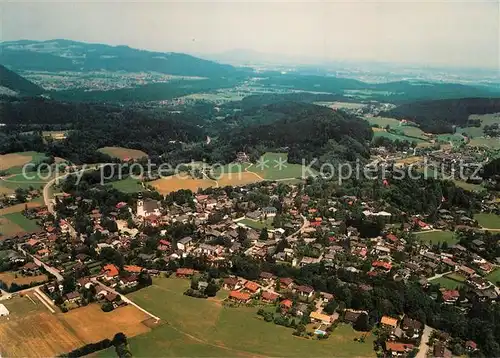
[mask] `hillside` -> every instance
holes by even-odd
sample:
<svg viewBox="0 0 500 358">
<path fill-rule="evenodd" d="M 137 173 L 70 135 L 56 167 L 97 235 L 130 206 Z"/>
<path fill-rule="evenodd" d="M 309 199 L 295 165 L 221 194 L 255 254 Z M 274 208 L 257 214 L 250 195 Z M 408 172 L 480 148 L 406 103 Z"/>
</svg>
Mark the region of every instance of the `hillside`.
<svg viewBox="0 0 500 358">
<path fill-rule="evenodd" d="M 446 83 L 437 83 L 421 81 L 400 81 L 384 83 L 368 83 L 352 79 L 328 76 L 300 75 L 289 74 L 281 75 L 276 75 L 270 76 L 261 82 L 269 86 L 306 91 L 333 93 L 349 97 L 354 96 L 361 98 L 368 98 L 382 102 L 401 103 L 424 100 L 472 97 L 483 97 L 500 96 L 500 91 L 492 87 L 469 86 L 460 84 Z"/>
<path fill-rule="evenodd" d="M 223 148 L 230 153 L 245 151 L 257 157 L 263 149 L 268 150 L 287 149 L 289 162 L 301 164 L 303 159 L 310 163 L 316 157 L 322 162 L 353 161 L 359 158 L 368 156 L 367 142 L 372 139 L 372 132 L 366 121 L 348 116 L 323 107 L 303 103 L 283 102 L 266 106 L 262 108 L 269 115 L 274 115 L 275 120 L 267 123 L 244 127 L 237 127 L 221 135 L 218 141 Z"/>
<path fill-rule="evenodd" d="M 0 63 L 19 70 L 30 70 L 56 72 L 61 71 L 81 71 L 85 72 L 102 70 L 136 72 L 151 71 L 173 75 L 209 77 L 209 78 L 235 75 L 245 71 L 229 65 L 225 65 L 180 53 L 173 53 L 157 52 L 135 49 L 125 46 L 112 46 L 101 44 L 92 44 L 66 40 L 51 40 L 47 41 L 23 41 L 5 42 L 0 44 Z"/>
<path fill-rule="evenodd" d="M 415 102 L 401 105 L 389 111 L 380 114 L 381 116 L 402 119 L 409 119 L 418 123 L 423 131 L 434 133 L 445 133 L 453 131 L 452 125 L 465 127 L 468 123 L 468 119 L 471 114 L 487 114 L 500 112 L 500 98 L 463 98 L 459 99 L 436 100 Z"/>
<path fill-rule="evenodd" d="M 10 95 L 14 94 L 27 95 L 37 95 L 43 92 L 42 88 L 20 76 L 14 72 L 8 69 L 4 66 L 0 65 L 0 88 L 4 88 L 9 89 L 2 94 Z M 9 92 L 13 90 L 13 93 Z"/>
</svg>

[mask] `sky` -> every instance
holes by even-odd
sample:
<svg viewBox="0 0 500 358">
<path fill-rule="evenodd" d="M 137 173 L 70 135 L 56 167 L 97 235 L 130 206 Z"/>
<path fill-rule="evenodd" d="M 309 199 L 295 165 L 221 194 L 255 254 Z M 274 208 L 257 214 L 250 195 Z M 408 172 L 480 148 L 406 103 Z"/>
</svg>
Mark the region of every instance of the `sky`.
<svg viewBox="0 0 500 358">
<path fill-rule="evenodd" d="M 0 6 L 0 39 L 6 41 L 23 39 L 46 40 L 57 38 L 129 46 L 149 50 L 212 54 L 239 49 L 253 50 L 263 53 L 312 59 L 320 61 L 344 60 L 388 62 L 457 67 L 500 68 L 500 1 L 472 0 L 466 1 L 428 0 L 412 1 L 337 1 L 303 2 L 281 1 L 244 2 L 235 0 L 222 2 L 194 1 L 65 1 L 53 2 L 32 0 L 23 2 L 3 0 Z"/>
</svg>

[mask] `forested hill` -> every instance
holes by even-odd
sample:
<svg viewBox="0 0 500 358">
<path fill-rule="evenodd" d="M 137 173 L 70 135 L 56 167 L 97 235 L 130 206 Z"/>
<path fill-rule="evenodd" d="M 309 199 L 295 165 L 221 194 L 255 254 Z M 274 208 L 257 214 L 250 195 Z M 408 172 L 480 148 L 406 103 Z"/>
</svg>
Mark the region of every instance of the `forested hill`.
<svg viewBox="0 0 500 358">
<path fill-rule="evenodd" d="M 102 70 L 136 72 L 151 71 L 173 75 L 206 77 L 213 78 L 225 76 L 230 76 L 247 71 L 243 69 L 238 69 L 232 66 L 201 59 L 186 54 L 157 52 L 135 49 L 125 46 L 112 46 L 101 44 L 92 44 L 66 40 L 51 40 L 47 41 L 17 41 L 0 43 L 0 63 L 9 66 L 14 69 L 56 72 L 61 71 L 98 71 Z"/>
<path fill-rule="evenodd" d="M 255 154 L 264 149 L 267 150 L 284 148 L 288 149 L 289 161 L 299 163 L 304 159 L 309 162 L 314 158 L 322 158 L 323 162 L 341 160 L 353 161 L 360 157 L 368 157 L 367 142 L 371 140 L 372 132 L 367 122 L 327 108 L 310 104 L 289 102 L 282 102 L 262 107 L 266 112 L 275 114 L 278 119 L 270 123 L 256 125 L 245 127 L 237 127 L 230 131 L 223 134 L 219 139 L 220 145 L 230 152 L 244 151 Z"/>
<path fill-rule="evenodd" d="M 443 133 L 452 132 L 452 126 L 466 126 L 470 115 L 473 114 L 484 114 L 500 112 L 500 97 L 495 98 L 469 98 L 423 101 L 415 102 L 401 105 L 389 111 L 379 114 L 382 116 L 401 119 L 409 119 L 418 123 L 423 131 L 434 133 Z"/>
<path fill-rule="evenodd" d="M 4 66 L 0 65 L 0 94 L 2 87 L 6 88 L 11 91 L 15 92 L 20 95 L 37 95 L 42 93 L 43 89 L 35 84 L 27 80 L 16 73 L 8 69 Z"/>
</svg>

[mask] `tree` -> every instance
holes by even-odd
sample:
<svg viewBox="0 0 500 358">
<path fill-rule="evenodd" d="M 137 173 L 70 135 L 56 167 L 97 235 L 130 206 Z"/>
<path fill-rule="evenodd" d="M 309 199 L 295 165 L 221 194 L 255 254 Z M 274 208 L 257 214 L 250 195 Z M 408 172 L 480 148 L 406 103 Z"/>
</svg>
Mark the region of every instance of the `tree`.
<svg viewBox="0 0 500 358">
<path fill-rule="evenodd" d="M 215 297 L 217 292 L 217 286 L 213 283 L 209 282 L 204 292 L 208 297 Z"/>
<path fill-rule="evenodd" d="M 366 332 L 371 330 L 371 325 L 370 327 L 368 316 L 366 313 L 361 313 L 363 314 L 360 314 L 353 326 L 354 329 L 358 331 L 361 331 Z"/>
<path fill-rule="evenodd" d="M 269 239 L 268 231 L 266 227 L 264 227 L 261 232 L 259 236 L 259 240 L 265 241 Z"/>
</svg>

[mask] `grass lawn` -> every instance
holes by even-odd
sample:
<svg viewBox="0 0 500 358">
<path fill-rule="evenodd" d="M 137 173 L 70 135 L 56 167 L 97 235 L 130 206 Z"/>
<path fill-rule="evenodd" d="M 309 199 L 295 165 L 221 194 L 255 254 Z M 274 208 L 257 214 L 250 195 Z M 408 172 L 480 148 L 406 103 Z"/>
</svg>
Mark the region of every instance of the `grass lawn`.
<svg viewBox="0 0 500 358">
<path fill-rule="evenodd" d="M 175 278 L 155 278 L 152 286 L 146 288 L 128 295 L 133 301 L 162 318 L 162 325 L 148 333 L 129 339 L 129 343 L 132 354 L 139 357 L 168 356 L 182 356 L 186 357 L 201 356 L 217 356 L 246 357 L 259 355 L 272 356 L 288 356 L 301 357 L 305 356 L 328 357 L 336 356 L 349 357 L 373 357 L 373 337 L 369 335 L 364 343 L 354 342 L 354 338 L 362 336 L 361 332 L 355 332 L 350 326 L 340 325 L 327 340 L 321 341 L 294 337 L 291 329 L 268 323 L 258 318 L 255 307 L 228 308 L 222 305 L 218 298 L 206 300 L 193 298 L 183 295 L 183 291 L 189 287 L 189 281 Z M 103 356 L 114 355 L 110 349 L 99 354 Z"/>
<path fill-rule="evenodd" d="M 46 178 L 46 173 L 40 173 L 40 177 L 37 173 L 33 173 L 29 172 L 26 177 L 22 174 L 16 174 L 5 178 L 0 180 L 0 189 L 8 190 L 13 192 L 15 189 L 19 188 L 28 189 L 32 186 L 35 190 L 41 188 L 53 177 Z"/>
<path fill-rule="evenodd" d="M 470 191 L 480 192 L 481 191 L 486 190 L 483 186 L 479 184 L 467 183 L 464 181 L 458 180 L 454 180 L 452 181 L 456 184 L 455 185 L 463 189 Z"/>
<path fill-rule="evenodd" d="M 500 282 L 500 268 L 497 268 L 486 276 L 487 277 L 485 278 L 494 283 L 499 282 Z"/>
<path fill-rule="evenodd" d="M 435 284 L 439 284 L 442 288 L 451 289 L 455 289 L 464 286 L 464 283 L 457 281 L 451 279 L 447 277 L 441 277 L 434 280 L 430 281 L 430 283 Z"/>
<path fill-rule="evenodd" d="M 500 139 L 498 138 L 492 138 L 476 137 L 471 140 L 469 144 L 470 146 L 485 147 L 496 149 L 500 149 Z"/>
<path fill-rule="evenodd" d="M 144 191 L 144 189 L 138 180 L 133 179 L 129 177 L 128 178 L 121 180 L 115 181 L 110 183 L 114 188 L 120 191 L 127 193 L 133 193 L 140 192 Z"/>
<path fill-rule="evenodd" d="M 421 232 L 415 234 L 419 240 L 420 239 L 423 243 L 428 243 L 429 241 L 433 244 L 441 243 L 445 242 L 449 245 L 455 244 L 459 241 L 455 238 L 453 231 L 434 231 L 432 232 Z"/>
<path fill-rule="evenodd" d="M 17 156 L 14 160 L 7 160 L 7 166 L 6 172 L 9 174 L 17 174 L 22 173 L 23 166 L 29 163 L 38 163 L 47 158 L 47 156 L 43 153 L 31 151 L 30 152 L 26 152 L 12 153 L 5 156 L 11 158 Z M 5 169 L 3 163 L 0 166 L 0 168 Z"/>
<path fill-rule="evenodd" d="M 254 220 L 246 218 L 237 222 L 243 224 L 248 227 L 256 229 L 262 229 L 265 227 L 269 228 L 267 229 L 272 229 L 273 227 L 273 222 L 274 218 L 268 218 L 267 220 L 259 221 Z"/>
<path fill-rule="evenodd" d="M 451 273 L 445 276 L 446 277 L 452 280 L 460 282 L 465 282 L 466 280 L 467 279 L 463 276 L 457 273 Z"/>
<path fill-rule="evenodd" d="M 31 220 L 25 217 L 22 213 L 18 212 L 16 213 L 12 213 L 3 215 L 3 219 L 4 218 L 18 226 L 22 228 L 24 231 L 29 232 L 35 231 L 39 229 L 41 229 L 40 228 L 34 220 Z"/>
<path fill-rule="evenodd" d="M 496 229 L 500 229 L 500 216 L 490 213 L 482 213 L 474 215 L 474 219 L 476 219 L 481 226 L 485 228 Z"/>
<path fill-rule="evenodd" d="M 258 166 L 259 162 L 255 164 L 247 170 L 256 173 L 262 177 L 267 180 L 276 180 L 294 178 L 301 178 L 303 173 L 302 168 L 302 164 L 296 164 L 288 163 L 288 153 L 266 152 L 261 158 L 263 164 L 264 162 L 264 168 Z M 282 162 L 282 165 L 278 164 Z M 306 174 L 308 173 L 306 170 Z"/>
</svg>

